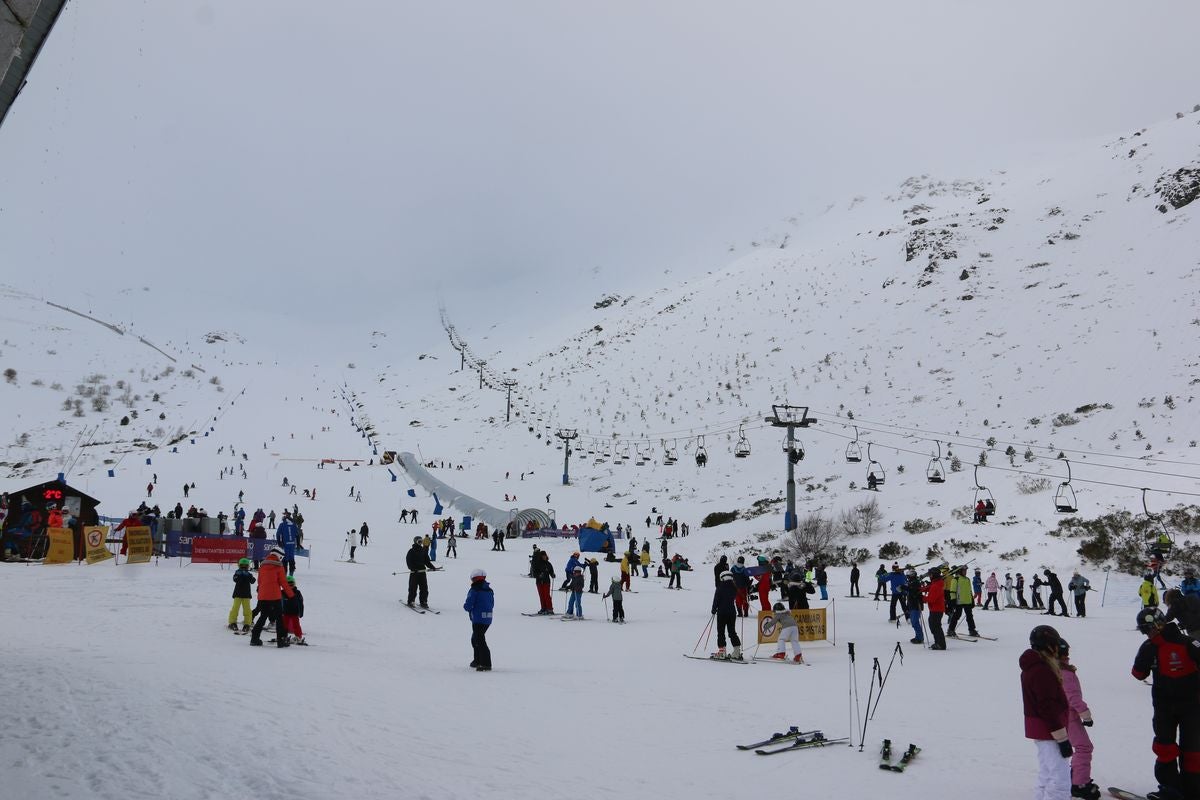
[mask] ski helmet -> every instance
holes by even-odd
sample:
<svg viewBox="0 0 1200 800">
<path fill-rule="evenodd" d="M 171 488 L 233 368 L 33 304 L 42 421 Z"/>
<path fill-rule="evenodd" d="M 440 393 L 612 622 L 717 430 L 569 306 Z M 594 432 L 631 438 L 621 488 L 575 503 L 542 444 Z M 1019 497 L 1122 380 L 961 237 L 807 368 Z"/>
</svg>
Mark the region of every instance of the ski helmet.
<svg viewBox="0 0 1200 800">
<path fill-rule="evenodd" d="M 295 584 L 295 580 L 294 576 L 290 575 L 288 575 L 286 579 L 287 583 L 290 584 Z"/>
<path fill-rule="evenodd" d="M 475 569 L 470 574 L 471 581 L 482 580 L 486 578 L 486 572 L 481 569 Z"/>
<path fill-rule="evenodd" d="M 1137 629 L 1144 634 L 1148 634 L 1152 633 L 1154 629 L 1161 627 L 1165 624 L 1165 618 L 1161 611 L 1156 608 L 1143 608 L 1137 613 L 1136 623 Z"/>
<path fill-rule="evenodd" d="M 786 610 L 782 603 L 777 602 L 773 606 L 773 611 L 781 611 Z"/>
<path fill-rule="evenodd" d="M 1069 657 L 1070 651 L 1069 643 L 1064 639 L 1060 639 L 1058 649 L 1058 656 L 1064 658 Z"/>
<path fill-rule="evenodd" d="M 422 540 L 420 536 L 415 536 L 413 539 L 413 544 L 420 544 Z"/>
<path fill-rule="evenodd" d="M 250 566 L 250 560 L 246 558 L 241 558 L 238 562 L 239 567 L 244 568 Z"/>
<path fill-rule="evenodd" d="M 731 571 L 725 569 L 720 575 L 720 580 L 725 581 L 733 581 L 733 575 Z"/>
<path fill-rule="evenodd" d="M 1029 637 L 1030 646 L 1032 650 L 1044 652 L 1047 651 L 1056 652 L 1060 642 L 1061 638 L 1056 629 L 1048 625 L 1038 625 L 1031 630 Z"/>
<path fill-rule="evenodd" d="M 582 573 L 584 569 L 580 566 L 576 566 L 573 571 L 576 573 Z"/>
<path fill-rule="evenodd" d="M 286 554 L 283 548 L 275 544 L 269 551 L 268 555 L 273 555 L 280 559 L 284 558 Z"/>
</svg>

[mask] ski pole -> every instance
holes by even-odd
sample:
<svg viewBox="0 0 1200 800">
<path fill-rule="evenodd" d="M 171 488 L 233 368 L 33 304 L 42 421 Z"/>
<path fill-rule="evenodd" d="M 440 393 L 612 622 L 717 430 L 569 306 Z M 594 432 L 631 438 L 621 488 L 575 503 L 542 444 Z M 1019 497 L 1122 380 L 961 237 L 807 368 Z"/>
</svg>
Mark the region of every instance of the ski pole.
<svg viewBox="0 0 1200 800">
<path fill-rule="evenodd" d="M 849 746 L 853 747 L 852 738 L 854 722 L 859 718 L 860 712 L 856 677 L 855 646 L 853 642 L 848 643 L 849 665 L 848 711 L 851 717 L 848 729 L 851 737 L 849 742 Z"/>
<path fill-rule="evenodd" d="M 712 624 L 715 619 L 716 614 L 714 613 L 710 618 L 710 619 L 703 630 L 693 650 L 694 655 L 699 648 L 702 640 L 705 640 L 710 631 Z"/>
<path fill-rule="evenodd" d="M 874 692 L 876 677 L 881 672 L 878 658 L 873 658 L 872 673 L 870 680 L 870 689 L 867 706 L 869 712 L 872 706 L 872 699 L 874 696 Z M 863 751 L 865 740 L 865 733 L 870 716 L 865 716 L 861 725 L 861 735 L 860 739 L 859 752 Z"/>
<path fill-rule="evenodd" d="M 1111 568 L 1107 567 L 1104 569 L 1105 575 L 1105 582 L 1103 592 L 1102 591 L 1101 607 L 1103 607 L 1106 595 L 1107 587 Z"/>
<path fill-rule="evenodd" d="M 884 673 L 880 682 L 880 687 L 879 694 L 876 699 L 874 708 L 870 709 L 870 718 L 873 718 L 875 711 L 882 696 L 883 689 L 897 654 L 900 654 L 901 663 L 903 666 L 903 654 L 900 642 L 897 642 L 895 648 L 892 653 L 892 657 L 886 672 Z"/>
</svg>

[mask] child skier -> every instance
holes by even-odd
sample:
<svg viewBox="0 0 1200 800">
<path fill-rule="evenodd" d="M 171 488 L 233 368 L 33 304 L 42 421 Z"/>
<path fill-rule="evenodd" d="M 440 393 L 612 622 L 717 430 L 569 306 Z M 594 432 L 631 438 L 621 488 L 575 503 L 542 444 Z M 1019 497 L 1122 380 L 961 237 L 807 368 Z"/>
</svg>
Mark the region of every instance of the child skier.
<svg viewBox="0 0 1200 800">
<path fill-rule="evenodd" d="M 1082 696 L 1082 691 L 1075 667 L 1069 663 L 1069 644 L 1061 639 L 1058 654 L 1063 682 L 1063 688 L 1069 705 L 1068 720 L 1068 736 L 1074 751 L 1071 762 L 1071 775 L 1072 781 L 1071 796 L 1093 800 L 1099 800 L 1101 792 L 1091 779 L 1091 767 L 1093 746 L 1085 727 L 1091 727 L 1093 722 L 1090 710 Z"/>
<path fill-rule="evenodd" d="M 613 577 L 611 583 L 609 591 L 602 595 L 603 599 L 611 596 L 613 600 L 613 613 L 612 622 L 625 623 L 625 618 L 623 607 L 623 603 L 622 582 L 620 577 Z"/>
<path fill-rule="evenodd" d="M 721 573 L 713 598 L 711 612 L 716 618 L 718 641 L 718 650 L 711 655 L 712 658 L 742 660 L 741 643 L 736 631 L 736 621 L 737 615 L 735 602 L 736 591 L 731 570 Z M 727 632 L 729 640 L 733 647 L 731 654 L 726 655 L 726 644 Z"/>
<path fill-rule="evenodd" d="M 1030 648 L 1019 657 L 1026 738 L 1034 740 L 1037 747 L 1038 761 L 1038 772 L 1034 795 L 1040 798 L 1064 798 L 1070 795 L 1070 769 L 1069 762 L 1073 749 L 1068 737 L 1067 724 L 1068 705 L 1062 682 L 1058 653 L 1061 638 L 1052 626 L 1040 625 L 1032 629 L 1029 636 Z"/>
<path fill-rule="evenodd" d="M 471 572 L 471 582 L 463 608 L 468 613 L 472 626 L 472 637 L 473 657 L 470 666 L 477 671 L 490 671 L 492 666 L 490 649 L 486 641 L 486 633 L 493 619 L 494 603 L 494 593 L 486 579 L 486 572 L 480 568 Z"/>
<path fill-rule="evenodd" d="M 802 663 L 803 659 L 800 647 L 799 630 L 795 619 L 789 610 L 781 603 L 774 603 L 772 616 L 779 628 L 777 651 L 771 658 L 778 660 L 787 660 L 787 643 L 791 641 L 794 654 L 793 661 L 797 663 Z"/>
<path fill-rule="evenodd" d="M 236 633 L 238 629 L 236 624 L 239 608 L 241 611 L 243 623 L 241 633 L 249 633 L 252 620 L 250 603 L 251 593 L 251 586 L 257 581 L 249 570 L 250 562 L 247 558 L 243 558 L 238 561 L 239 566 L 232 577 L 234 582 L 233 603 L 228 616 L 228 628 Z"/>
<path fill-rule="evenodd" d="M 283 630 L 282 634 L 277 631 L 277 636 L 282 635 L 288 638 L 290 644 L 307 645 L 300 623 L 300 618 L 304 615 L 303 597 L 297 585 L 294 575 L 289 575 L 286 579 L 293 591 L 292 597 L 282 599 L 282 610 Z"/>
<path fill-rule="evenodd" d="M 569 580 L 569 588 L 570 596 L 568 602 L 565 618 L 569 619 L 573 618 L 572 609 L 574 609 L 574 618 L 583 619 L 582 612 L 582 596 L 584 585 L 583 568 L 580 566 L 576 566 Z"/>
</svg>

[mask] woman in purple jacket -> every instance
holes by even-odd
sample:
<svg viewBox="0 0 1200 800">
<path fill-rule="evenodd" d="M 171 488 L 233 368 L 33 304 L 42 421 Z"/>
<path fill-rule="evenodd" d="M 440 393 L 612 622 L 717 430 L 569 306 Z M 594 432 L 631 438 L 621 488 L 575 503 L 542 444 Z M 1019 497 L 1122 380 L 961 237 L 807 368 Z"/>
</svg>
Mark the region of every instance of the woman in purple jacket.
<svg viewBox="0 0 1200 800">
<path fill-rule="evenodd" d="M 1024 712 L 1025 736 L 1035 741 L 1038 755 L 1038 774 L 1034 794 L 1035 800 L 1069 800 L 1071 786 L 1070 761 L 1072 750 L 1067 731 L 1068 705 L 1064 690 L 1058 656 L 1061 638 L 1053 626 L 1039 625 L 1030 632 L 1030 648 L 1019 657 Z"/>
</svg>

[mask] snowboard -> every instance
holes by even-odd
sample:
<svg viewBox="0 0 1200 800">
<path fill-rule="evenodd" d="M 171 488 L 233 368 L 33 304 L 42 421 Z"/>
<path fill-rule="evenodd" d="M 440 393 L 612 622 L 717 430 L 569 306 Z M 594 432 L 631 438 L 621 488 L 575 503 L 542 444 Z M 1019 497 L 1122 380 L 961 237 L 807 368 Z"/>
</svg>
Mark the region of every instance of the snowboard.
<svg viewBox="0 0 1200 800">
<path fill-rule="evenodd" d="M 1109 787 L 1107 790 L 1110 796 L 1116 798 L 1119 800 L 1146 800 L 1145 796 L 1121 789 L 1113 787 Z"/>
</svg>

